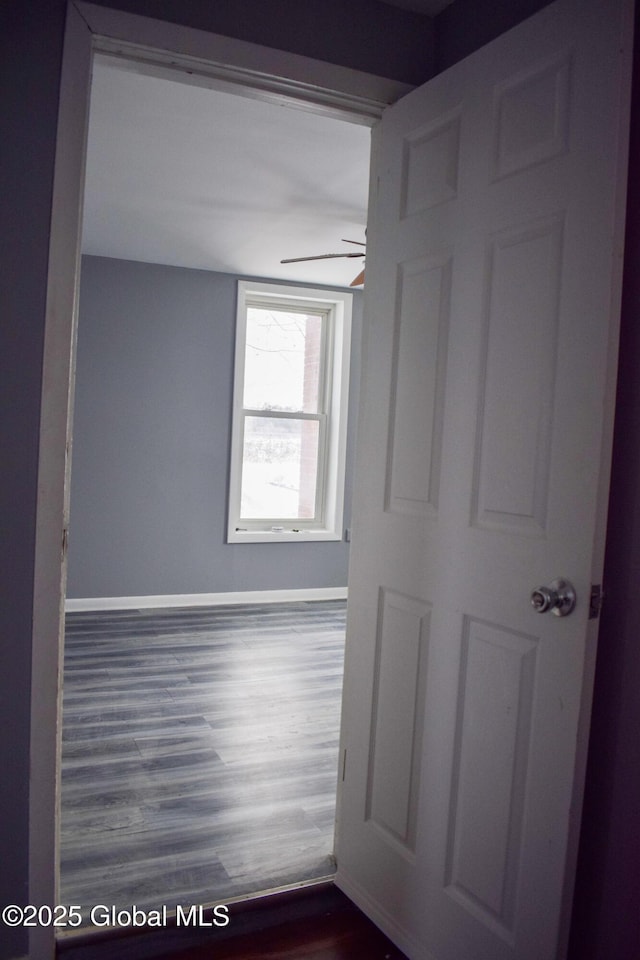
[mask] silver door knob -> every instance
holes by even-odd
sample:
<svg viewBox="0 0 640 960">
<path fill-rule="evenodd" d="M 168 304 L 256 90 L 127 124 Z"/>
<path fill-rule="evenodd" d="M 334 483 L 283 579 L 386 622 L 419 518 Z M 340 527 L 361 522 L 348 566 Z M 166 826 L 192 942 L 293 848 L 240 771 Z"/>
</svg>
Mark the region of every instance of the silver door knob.
<svg viewBox="0 0 640 960">
<path fill-rule="evenodd" d="M 541 586 L 534 589 L 531 595 L 531 603 L 536 612 L 543 613 L 549 611 L 558 616 L 563 617 L 569 615 L 576 606 L 576 593 L 571 583 L 567 580 L 560 578 L 555 580 L 547 586 Z"/>
</svg>

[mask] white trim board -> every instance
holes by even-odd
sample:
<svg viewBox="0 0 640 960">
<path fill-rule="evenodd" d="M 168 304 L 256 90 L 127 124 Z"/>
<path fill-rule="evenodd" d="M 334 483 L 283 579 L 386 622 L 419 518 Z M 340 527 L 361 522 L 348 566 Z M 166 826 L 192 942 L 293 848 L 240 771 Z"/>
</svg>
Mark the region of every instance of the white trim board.
<svg viewBox="0 0 640 960">
<path fill-rule="evenodd" d="M 65 603 L 66 613 L 155 608 L 188 607 L 298 602 L 347 599 L 347 587 L 331 587 L 329 588 L 311 588 L 215 593 L 89 598 L 68 598 Z"/>
<path fill-rule="evenodd" d="M 410 84 L 281 50 L 135 14 L 127 13 L 81 0 L 72 0 L 90 30 L 95 51 L 122 59 L 123 68 L 159 76 L 171 75 L 173 79 L 316 112 L 370 125 L 378 120 L 385 106 L 394 102 L 412 89 Z"/>
</svg>

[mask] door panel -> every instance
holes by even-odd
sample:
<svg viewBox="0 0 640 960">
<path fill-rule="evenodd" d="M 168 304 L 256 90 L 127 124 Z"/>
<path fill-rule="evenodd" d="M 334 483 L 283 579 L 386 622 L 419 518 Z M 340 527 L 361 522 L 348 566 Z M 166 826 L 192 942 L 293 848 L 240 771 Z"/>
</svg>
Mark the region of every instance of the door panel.
<svg viewBox="0 0 640 960">
<path fill-rule="evenodd" d="M 367 267 L 363 385 L 354 512 L 343 723 L 344 774 L 340 785 L 337 840 L 338 882 L 412 957 L 440 960 L 552 960 L 557 954 L 574 801 L 583 690 L 590 584 L 594 571 L 594 541 L 605 499 L 598 497 L 610 426 L 603 413 L 611 362 L 607 351 L 617 324 L 618 262 L 622 233 L 618 176 L 626 119 L 625 46 L 626 0 L 560 0 L 387 110 L 375 136 Z M 536 613 L 530 603 L 531 590 L 560 576 L 577 586 L 578 606 L 568 618 Z"/>
<path fill-rule="evenodd" d="M 408 857 L 415 855 L 415 843 L 422 732 L 424 720 L 424 677 L 429 635 L 429 608 L 421 603 L 391 591 L 381 591 L 379 612 L 370 749 L 369 780 L 367 791 L 366 818 Z"/>
<path fill-rule="evenodd" d="M 508 937 L 515 914 L 514 892 L 518 881 L 534 692 L 537 662 L 538 639 L 467 617 L 464 621 L 449 815 L 445 885 L 466 909 L 477 914 L 486 925 L 494 925 Z"/>
<path fill-rule="evenodd" d="M 487 297 L 482 333 L 479 398 L 475 444 L 476 466 L 472 495 L 473 502 L 472 521 L 474 526 L 497 529 L 516 534 L 546 535 L 547 529 L 547 507 L 549 492 L 554 401 L 555 367 L 553 360 L 557 351 L 563 242 L 563 216 L 556 215 L 534 224 L 518 225 L 492 239 L 488 251 L 484 287 Z"/>
<path fill-rule="evenodd" d="M 400 265 L 397 281 L 399 302 L 395 318 L 392 383 L 391 390 L 391 430 L 388 478 L 387 511 L 422 515 L 437 512 L 441 467 L 441 453 L 447 355 L 451 269 L 449 257 L 420 258 Z M 417 407 L 421 410 L 421 419 L 418 425 L 411 413 Z M 406 370 L 416 363 L 418 368 L 410 377 Z"/>
</svg>

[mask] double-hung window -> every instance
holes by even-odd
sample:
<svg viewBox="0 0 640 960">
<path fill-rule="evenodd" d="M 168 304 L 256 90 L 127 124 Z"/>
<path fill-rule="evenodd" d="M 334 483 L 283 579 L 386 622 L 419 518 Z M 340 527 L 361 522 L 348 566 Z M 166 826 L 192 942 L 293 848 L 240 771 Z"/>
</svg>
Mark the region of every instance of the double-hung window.
<svg viewBox="0 0 640 960">
<path fill-rule="evenodd" d="M 228 531 L 228 542 L 243 542 L 342 539 L 352 295 L 348 293 L 239 281 Z"/>
</svg>

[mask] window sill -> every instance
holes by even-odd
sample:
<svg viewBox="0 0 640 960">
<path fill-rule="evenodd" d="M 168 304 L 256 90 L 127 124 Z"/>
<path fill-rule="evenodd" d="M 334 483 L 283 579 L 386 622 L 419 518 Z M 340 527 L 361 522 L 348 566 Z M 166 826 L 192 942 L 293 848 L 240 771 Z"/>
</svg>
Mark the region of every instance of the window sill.
<svg viewBox="0 0 640 960">
<path fill-rule="evenodd" d="M 273 543 L 277 542 L 300 543 L 327 541 L 339 541 L 343 539 L 341 533 L 334 530 L 324 529 L 305 529 L 295 530 L 286 528 L 282 530 L 237 530 L 229 531 L 227 538 L 227 543 Z"/>
</svg>

